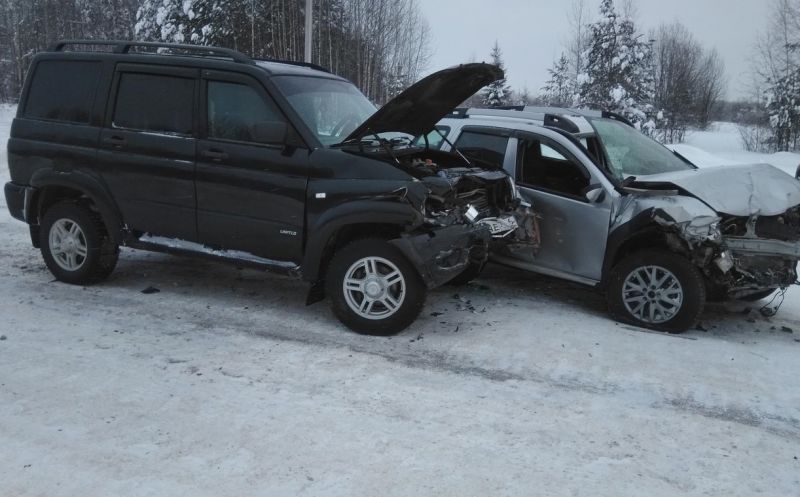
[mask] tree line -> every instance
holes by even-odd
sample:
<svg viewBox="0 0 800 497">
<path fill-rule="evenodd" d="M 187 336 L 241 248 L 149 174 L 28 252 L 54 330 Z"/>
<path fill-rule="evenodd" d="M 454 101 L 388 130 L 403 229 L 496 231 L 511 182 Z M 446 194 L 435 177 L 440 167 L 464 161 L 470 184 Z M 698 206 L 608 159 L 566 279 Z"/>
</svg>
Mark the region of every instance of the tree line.
<svg viewBox="0 0 800 497">
<path fill-rule="evenodd" d="M 0 101 L 14 101 L 18 97 L 31 57 L 56 40 L 67 38 L 94 39 L 123 39 L 227 46 L 254 57 L 287 60 L 302 60 L 304 51 L 305 0 L 0 0 Z M 430 37 L 428 24 L 422 16 L 416 0 L 314 0 L 312 61 L 352 81 L 372 100 L 382 104 L 419 78 L 430 57 Z"/>
<path fill-rule="evenodd" d="M 769 22 L 765 31 L 761 33 L 755 47 L 755 57 L 753 63 L 753 100 L 758 103 L 758 112 L 754 123 L 740 128 L 745 145 L 749 150 L 770 152 L 791 151 L 800 151 L 800 0 L 771 0 L 769 7 Z"/>
<path fill-rule="evenodd" d="M 542 99 L 546 105 L 591 108 L 612 111 L 623 115 L 643 131 L 665 142 L 681 142 L 689 126 L 704 128 L 711 122 L 712 112 L 725 94 L 725 67 L 716 50 L 704 48 L 681 23 L 664 24 L 646 34 L 636 24 L 636 3 L 632 0 L 616 3 L 612 0 L 601 0 L 598 14 L 593 20 L 584 0 L 573 0 L 569 14 L 570 34 L 562 55 L 549 71 L 550 78 L 542 89 Z"/>
</svg>

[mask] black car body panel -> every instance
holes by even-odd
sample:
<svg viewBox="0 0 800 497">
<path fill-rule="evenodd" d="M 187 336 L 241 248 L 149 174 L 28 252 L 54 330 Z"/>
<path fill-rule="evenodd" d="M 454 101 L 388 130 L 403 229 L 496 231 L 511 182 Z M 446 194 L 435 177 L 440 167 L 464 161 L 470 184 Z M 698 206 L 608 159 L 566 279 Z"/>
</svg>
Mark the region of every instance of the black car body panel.
<svg viewBox="0 0 800 497">
<path fill-rule="evenodd" d="M 512 218 L 518 203 L 513 182 L 504 173 L 465 163 L 458 155 L 419 149 L 396 151 L 325 147 L 271 78 L 304 77 L 347 83 L 344 79 L 308 66 L 267 61 L 245 62 L 214 57 L 126 52 L 43 52 L 34 57 L 8 144 L 11 181 L 4 189 L 11 215 L 30 224 L 33 236 L 47 207 L 62 198 L 85 199 L 99 214 L 117 244 L 168 252 L 199 252 L 207 256 L 237 259 L 278 270 L 289 269 L 311 283 L 319 283 L 333 251 L 348 239 L 378 234 L 391 240 L 412 261 L 428 286 L 443 284 L 476 259 L 486 260 L 486 246 L 497 234 L 487 227 L 500 215 Z M 429 77 L 380 111 L 369 130 L 411 132 L 429 126 L 479 87 L 503 75 L 495 66 L 472 64 Z M 243 91 L 260 100 L 274 114 L 273 121 L 251 125 L 246 131 L 260 137 L 283 136 L 279 143 L 225 135 L 232 127 L 213 128 L 210 116 L 219 109 L 210 102 L 212 84 L 226 99 Z M 36 77 L 38 71 L 51 71 L 73 63 L 82 64 L 78 83 L 61 89 L 83 104 L 62 108 L 42 96 L 55 89 Z M 127 86 L 150 84 L 163 92 L 129 101 Z M 419 119 L 400 119 L 415 114 L 408 105 L 420 105 Z M 145 116 L 139 108 L 147 103 L 155 110 Z M 226 119 L 224 112 L 213 119 Z"/>
</svg>

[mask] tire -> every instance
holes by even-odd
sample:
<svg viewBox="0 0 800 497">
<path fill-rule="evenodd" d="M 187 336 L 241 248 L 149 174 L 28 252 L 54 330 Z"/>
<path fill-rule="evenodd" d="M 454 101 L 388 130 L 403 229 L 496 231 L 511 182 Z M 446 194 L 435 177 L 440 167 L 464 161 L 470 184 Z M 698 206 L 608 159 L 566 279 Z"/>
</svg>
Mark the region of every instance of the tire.
<svg viewBox="0 0 800 497">
<path fill-rule="evenodd" d="M 748 302 L 756 302 L 766 298 L 770 296 L 775 293 L 778 289 L 774 287 L 773 289 L 765 290 L 755 293 L 738 298 L 737 300 Z"/>
<path fill-rule="evenodd" d="M 349 328 L 357 333 L 380 336 L 395 334 L 405 329 L 417 319 L 424 305 L 427 289 L 417 271 L 399 250 L 385 241 L 377 239 L 364 239 L 352 242 L 339 250 L 329 264 L 326 276 L 326 294 L 329 298 L 334 315 Z M 345 289 L 346 281 L 350 281 L 350 289 Z"/>
<path fill-rule="evenodd" d="M 65 201 L 54 204 L 44 214 L 39 235 L 40 249 L 47 267 L 58 280 L 69 284 L 84 285 L 97 283 L 107 278 L 115 268 L 118 259 L 119 249 L 108 234 L 99 214 L 78 203 Z"/>
<path fill-rule="evenodd" d="M 463 286 L 478 278 L 482 272 L 486 264 L 484 263 L 470 263 L 463 272 L 448 282 L 447 285 L 458 286 Z"/>
<path fill-rule="evenodd" d="M 706 287 L 702 274 L 690 261 L 679 255 L 663 250 L 647 250 L 633 254 L 618 264 L 611 272 L 607 292 L 607 300 L 611 315 L 617 320 L 646 328 L 673 333 L 681 333 L 694 325 L 702 313 L 706 299 Z M 638 289 L 645 286 L 644 292 Z"/>
</svg>

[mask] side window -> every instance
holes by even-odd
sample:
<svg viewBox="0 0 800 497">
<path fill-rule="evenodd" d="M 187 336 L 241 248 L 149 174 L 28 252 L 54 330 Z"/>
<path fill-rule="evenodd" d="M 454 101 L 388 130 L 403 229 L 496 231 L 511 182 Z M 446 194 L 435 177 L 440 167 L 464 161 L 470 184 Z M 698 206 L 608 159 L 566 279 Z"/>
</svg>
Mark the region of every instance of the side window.
<svg viewBox="0 0 800 497">
<path fill-rule="evenodd" d="M 88 124 L 90 120 L 90 116 L 101 69 L 100 62 L 80 61 L 43 61 L 38 63 L 35 69 L 28 95 L 24 114 L 26 117 L 75 123 Z"/>
<path fill-rule="evenodd" d="M 436 126 L 436 129 L 427 134 L 427 139 L 429 148 L 435 150 L 440 150 L 451 129 L 449 126 Z M 419 147 L 425 147 L 425 136 L 421 135 L 414 141 L 414 146 Z"/>
<path fill-rule="evenodd" d="M 518 156 L 520 176 L 518 179 L 521 184 L 565 195 L 583 198 L 583 194 L 590 183 L 588 173 L 583 166 L 568 158 L 566 154 L 559 150 L 557 146 L 533 139 L 520 140 Z"/>
<path fill-rule="evenodd" d="M 286 121 L 273 102 L 268 100 L 252 87 L 248 85 L 228 82 L 214 81 L 209 81 L 207 98 L 208 138 L 268 144 L 279 144 L 285 141 Z M 283 133 L 279 133 L 282 126 Z M 274 132 L 277 126 L 278 132 Z"/>
<path fill-rule="evenodd" d="M 465 131 L 460 136 L 455 145 L 465 156 L 493 164 L 502 168 L 509 139 L 505 137 L 482 133 Z"/>
<path fill-rule="evenodd" d="M 192 121 L 195 79 L 163 75 L 132 73 L 121 73 L 112 123 L 112 127 L 160 133 L 188 135 L 192 134 Z"/>
</svg>

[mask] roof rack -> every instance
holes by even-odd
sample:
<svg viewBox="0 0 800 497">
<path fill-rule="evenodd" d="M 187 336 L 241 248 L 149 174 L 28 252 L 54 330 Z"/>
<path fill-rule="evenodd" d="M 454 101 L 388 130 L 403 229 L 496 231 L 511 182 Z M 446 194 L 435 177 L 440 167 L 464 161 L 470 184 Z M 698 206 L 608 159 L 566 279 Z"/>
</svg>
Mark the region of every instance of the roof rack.
<svg viewBox="0 0 800 497">
<path fill-rule="evenodd" d="M 62 40 L 55 43 L 49 47 L 48 51 L 53 52 L 64 52 L 65 48 L 72 45 L 108 46 L 113 48 L 113 53 L 122 54 L 128 54 L 135 47 L 161 48 L 191 52 L 196 52 L 191 55 L 203 56 L 213 56 L 230 58 L 235 62 L 254 65 L 254 61 L 249 57 L 237 51 L 225 48 L 208 46 L 151 42 L 126 41 L 110 40 Z"/>
<path fill-rule="evenodd" d="M 293 61 L 277 59 L 261 58 L 257 58 L 252 60 L 259 62 L 278 63 L 310 68 L 315 70 L 322 71 L 327 73 L 331 73 L 330 70 L 322 66 L 313 63 L 300 61 Z"/>
</svg>

